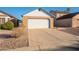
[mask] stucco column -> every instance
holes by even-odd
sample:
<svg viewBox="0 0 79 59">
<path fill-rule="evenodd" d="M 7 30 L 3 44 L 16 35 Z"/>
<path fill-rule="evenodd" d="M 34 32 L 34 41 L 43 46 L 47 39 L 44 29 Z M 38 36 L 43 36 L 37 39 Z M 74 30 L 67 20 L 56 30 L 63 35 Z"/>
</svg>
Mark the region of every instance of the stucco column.
<svg viewBox="0 0 79 59">
<path fill-rule="evenodd" d="M 50 29 L 53 29 L 54 27 L 54 19 L 52 18 L 50 18 Z"/>
<path fill-rule="evenodd" d="M 22 23 L 22 27 L 25 28 L 27 27 L 27 17 L 25 16 L 23 16 Z"/>
<path fill-rule="evenodd" d="M 76 22 L 78 22 L 76 18 L 72 18 L 72 27 L 74 28 L 78 26 L 78 23 Z"/>
</svg>

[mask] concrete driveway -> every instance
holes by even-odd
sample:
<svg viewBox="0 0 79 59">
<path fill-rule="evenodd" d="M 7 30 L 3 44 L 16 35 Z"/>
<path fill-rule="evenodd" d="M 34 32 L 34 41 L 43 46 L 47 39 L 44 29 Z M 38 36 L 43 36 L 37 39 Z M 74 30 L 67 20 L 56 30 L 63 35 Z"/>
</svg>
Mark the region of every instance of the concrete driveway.
<svg viewBox="0 0 79 59">
<path fill-rule="evenodd" d="M 30 43 L 29 47 L 24 47 L 10 50 L 13 51 L 41 51 L 39 50 L 44 51 L 70 51 L 79 50 L 79 36 L 74 35 L 60 30 L 58 29 L 32 29 L 28 30 L 28 35 L 29 45 Z"/>
<path fill-rule="evenodd" d="M 52 50 L 57 49 L 61 47 L 66 47 L 64 46 L 68 47 L 72 46 L 74 44 L 78 43 L 79 39 L 79 36 L 73 35 L 59 30 L 55 29 L 32 29 L 28 31 L 28 36 L 30 37 L 28 37 L 30 42 L 30 46 L 37 46 L 39 50 Z"/>
</svg>

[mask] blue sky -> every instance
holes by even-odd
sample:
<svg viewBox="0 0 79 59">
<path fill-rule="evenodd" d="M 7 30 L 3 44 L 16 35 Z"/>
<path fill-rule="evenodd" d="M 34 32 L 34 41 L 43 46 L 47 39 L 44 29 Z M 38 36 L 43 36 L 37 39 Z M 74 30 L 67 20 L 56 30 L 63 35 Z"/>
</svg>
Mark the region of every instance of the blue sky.
<svg viewBox="0 0 79 59">
<path fill-rule="evenodd" d="M 8 13 L 12 15 L 21 20 L 22 19 L 21 15 L 24 15 L 22 14 L 28 13 L 33 10 L 39 8 L 37 7 L 0 7 L 0 10 Z M 42 7 L 43 9 L 49 12 L 49 11 L 53 10 L 57 10 L 62 11 L 66 10 L 66 7 Z M 79 8 L 77 7 L 71 7 L 71 11 L 69 12 L 79 12 Z"/>
</svg>

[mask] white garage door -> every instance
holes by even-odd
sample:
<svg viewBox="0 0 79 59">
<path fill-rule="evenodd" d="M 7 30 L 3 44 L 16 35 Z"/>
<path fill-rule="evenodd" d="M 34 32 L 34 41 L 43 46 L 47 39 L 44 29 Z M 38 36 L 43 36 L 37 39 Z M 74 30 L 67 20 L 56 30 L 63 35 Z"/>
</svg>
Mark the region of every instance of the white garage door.
<svg viewBox="0 0 79 59">
<path fill-rule="evenodd" d="M 38 29 L 43 28 L 49 28 L 49 20 L 47 19 L 28 19 L 28 29 L 37 29 L 40 28 Z"/>
</svg>

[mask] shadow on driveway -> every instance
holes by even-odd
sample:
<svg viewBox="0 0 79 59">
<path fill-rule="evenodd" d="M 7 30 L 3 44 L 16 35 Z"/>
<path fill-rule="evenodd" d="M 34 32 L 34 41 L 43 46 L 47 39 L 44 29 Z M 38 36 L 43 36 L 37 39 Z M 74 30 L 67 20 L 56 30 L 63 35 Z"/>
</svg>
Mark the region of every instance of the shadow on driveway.
<svg viewBox="0 0 79 59">
<path fill-rule="evenodd" d="M 55 48 L 47 49 L 41 49 L 41 51 L 79 51 L 79 41 L 76 42 L 78 43 L 73 43 L 72 45 L 68 46 L 63 46 L 53 49 Z"/>
<path fill-rule="evenodd" d="M 40 51 L 79 51 L 79 47 L 75 47 L 69 46 L 64 46 L 59 48 L 53 49 L 54 48 L 50 49 L 43 49 Z"/>
<path fill-rule="evenodd" d="M 65 29 L 61 29 L 59 30 L 73 35 L 79 36 L 79 28 L 67 28 Z"/>
<path fill-rule="evenodd" d="M 11 35 L 9 34 L 0 34 L 0 38 L 5 38 L 3 39 L 11 38 Z"/>
<path fill-rule="evenodd" d="M 60 47 L 62 48 L 54 49 L 49 49 L 46 51 L 79 51 L 79 48 L 77 47 Z"/>
</svg>

